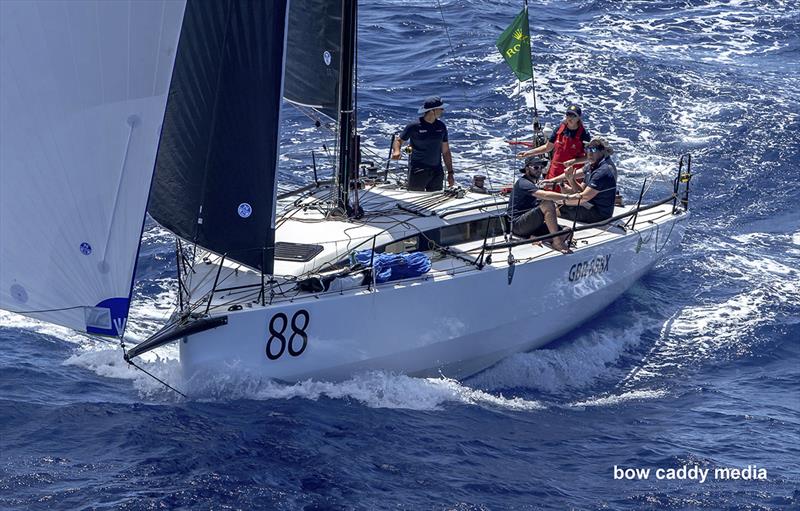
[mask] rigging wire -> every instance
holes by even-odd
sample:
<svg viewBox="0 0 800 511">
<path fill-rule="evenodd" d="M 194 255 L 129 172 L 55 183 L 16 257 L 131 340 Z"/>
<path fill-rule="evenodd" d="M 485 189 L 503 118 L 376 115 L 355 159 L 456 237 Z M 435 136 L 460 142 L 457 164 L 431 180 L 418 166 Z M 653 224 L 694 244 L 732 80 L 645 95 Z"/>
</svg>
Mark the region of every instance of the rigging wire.
<svg viewBox="0 0 800 511">
<path fill-rule="evenodd" d="M 455 58 L 456 54 L 453 44 L 440 0 L 436 0 L 437 5 L 440 12 L 443 27 L 445 31 L 451 53 Z M 484 158 L 485 150 L 484 140 L 479 138 L 477 141 L 479 146 L 480 156 L 480 160 L 484 168 L 488 167 Z M 468 121 L 471 125 L 472 131 L 474 133 L 478 133 L 477 125 L 474 118 L 468 115 Z M 461 91 L 465 106 L 469 104 L 469 100 L 463 88 Z M 491 177 L 488 172 L 486 172 L 487 176 L 486 177 L 489 183 L 490 188 L 494 187 Z"/>
<path fill-rule="evenodd" d="M 154 379 L 156 381 L 161 384 L 168 389 L 171 390 L 186 399 L 188 399 L 188 396 L 168 383 L 137 364 L 130 359 L 127 355 L 127 350 L 124 343 L 120 338 L 120 344 L 123 350 L 124 358 L 128 364 Z"/>
<path fill-rule="evenodd" d="M 332 134 L 336 135 L 336 130 L 330 127 L 337 124 L 335 120 L 331 120 L 331 122 L 324 122 L 317 117 L 315 117 L 308 112 L 313 112 L 318 113 L 314 108 L 302 106 L 297 104 L 293 102 L 287 101 L 287 103 L 314 122 L 315 127 L 319 128 L 323 128 L 327 130 Z"/>
<path fill-rule="evenodd" d="M 533 59 L 531 54 L 531 70 L 532 94 L 534 111 L 533 126 L 533 131 L 534 147 L 537 142 L 537 134 L 541 132 L 541 127 L 539 120 L 535 87 L 535 75 L 532 63 Z M 526 21 L 529 21 L 528 12 L 528 0 L 524 0 L 524 8 L 526 15 Z M 531 53 L 532 51 L 532 45 L 531 47 Z M 520 86 L 521 88 L 521 81 Z M 521 96 L 521 89 L 520 94 Z"/>
<path fill-rule="evenodd" d="M 9 312 L 22 315 L 38 313 L 57 312 L 65 311 L 69 310 L 80 309 L 86 308 L 86 306 L 80 305 L 78 306 L 74 306 L 58 308 L 51 309 L 33 310 L 27 310 L 23 311 L 17 310 L 6 309 L 7 312 Z"/>
</svg>

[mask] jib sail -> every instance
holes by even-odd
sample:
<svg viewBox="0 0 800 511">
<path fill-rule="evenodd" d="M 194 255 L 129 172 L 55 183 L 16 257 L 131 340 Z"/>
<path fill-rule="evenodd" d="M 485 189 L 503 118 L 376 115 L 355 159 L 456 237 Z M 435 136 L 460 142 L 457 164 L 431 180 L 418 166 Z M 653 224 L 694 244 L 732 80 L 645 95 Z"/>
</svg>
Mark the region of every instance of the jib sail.
<svg viewBox="0 0 800 511">
<path fill-rule="evenodd" d="M 275 180 L 278 156 L 279 119 L 283 82 L 286 35 L 287 0 L 244 0 L 229 2 L 190 2 L 187 6 L 173 76 L 158 156 L 149 212 L 161 224 L 182 238 L 267 273 L 272 273 L 274 248 Z"/>
<path fill-rule="evenodd" d="M 73 1 L 57 2 L 0 0 L 0 211 L 0 307 L 77 330 L 106 335 L 120 335 L 126 321 L 139 242 L 185 5 L 179 1 Z"/>
</svg>

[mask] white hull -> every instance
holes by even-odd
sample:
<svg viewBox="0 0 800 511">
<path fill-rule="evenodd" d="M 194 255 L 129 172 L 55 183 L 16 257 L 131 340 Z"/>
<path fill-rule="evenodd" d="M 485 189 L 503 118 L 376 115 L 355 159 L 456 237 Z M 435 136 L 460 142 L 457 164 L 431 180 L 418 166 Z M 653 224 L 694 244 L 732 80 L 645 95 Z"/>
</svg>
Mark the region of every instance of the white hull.
<svg viewBox="0 0 800 511">
<path fill-rule="evenodd" d="M 536 349 L 571 330 L 613 302 L 682 239 L 688 214 L 671 215 L 671 204 L 641 215 L 635 231 L 609 233 L 596 230 L 584 231 L 573 254 L 565 255 L 527 244 L 513 249 L 516 260 L 534 259 L 516 263 L 512 283 L 508 285 L 508 249 L 493 252 L 493 264 L 458 273 L 435 268 L 423 278 L 386 283 L 369 290 L 365 287 L 338 293 L 309 296 L 264 307 L 257 305 L 227 314 L 228 325 L 186 337 L 180 343 L 180 357 L 185 377 L 202 379 L 217 373 L 234 373 L 290 381 L 312 379 L 337 380 L 366 370 L 384 370 L 420 376 L 441 374 L 458 379 L 484 369 L 512 353 Z M 287 342 L 281 355 L 273 360 L 266 355 L 271 320 L 274 331 L 280 331 L 283 325 L 282 312 L 290 323 L 295 318 L 294 338 L 291 324 L 282 330 Z M 281 351 L 281 338 L 273 336 L 270 346 L 273 356 Z M 289 340 L 293 351 L 301 351 L 303 331 L 307 336 L 307 345 L 298 356 L 289 355 Z M 581 276 L 580 263 L 588 263 L 593 272 Z"/>
</svg>

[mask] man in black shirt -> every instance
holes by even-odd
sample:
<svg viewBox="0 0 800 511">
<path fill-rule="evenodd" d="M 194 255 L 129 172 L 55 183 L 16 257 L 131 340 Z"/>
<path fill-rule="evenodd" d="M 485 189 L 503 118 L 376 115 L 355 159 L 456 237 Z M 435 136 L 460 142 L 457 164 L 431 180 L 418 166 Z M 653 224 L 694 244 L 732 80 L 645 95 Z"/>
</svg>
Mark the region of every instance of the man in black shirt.
<svg viewBox="0 0 800 511">
<path fill-rule="evenodd" d="M 535 156 L 525 159 L 525 166 L 521 171 L 525 174 L 514 183 L 508 209 L 508 214 L 512 223 L 512 234 L 523 238 L 557 232 L 559 228 L 557 221 L 556 209 L 553 200 L 547 200 L 557 193 L 540 190 L 537 185 L 537 181 L 546 169 L 547 160 Z M 568 252 L 568 248 L 562 237 L 551 238 L 552 248 L 562 252 Z M 547 229 L 543 231 L 543 225 L 546 225 Z"/>
<path fill-rule="evenodd" d="M 435 191 L 442 190 L 444 174 L 442 163 L 443 158 L 448 171 L 447 176 L 448 186 L 455 185 L 452 157 L 449 147 L 447 129 L 444 123 L 439 120 L 447 106 L 440 97 L 428 97 L 418 112 L 422 116 L 415 122 L 410 123 L 395 140 L 392 152 L 392 159 L 400 159 L 401 155 L 400 151 L 403 143 L 410 140 L 412 151 L 409 157 L 409 168 L 408 189 L 414 191 Z"/>
</svg>

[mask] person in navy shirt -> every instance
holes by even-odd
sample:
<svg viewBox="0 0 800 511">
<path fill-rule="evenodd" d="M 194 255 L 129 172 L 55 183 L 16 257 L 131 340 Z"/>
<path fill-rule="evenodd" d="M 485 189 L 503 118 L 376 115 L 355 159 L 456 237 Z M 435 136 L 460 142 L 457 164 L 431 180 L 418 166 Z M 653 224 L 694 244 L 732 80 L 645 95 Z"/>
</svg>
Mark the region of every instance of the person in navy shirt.
<svg viewBox="0 0 800 511">
<path fill-rule="evenodd" d="M 595 136 L 586 147 L 586 158 L 589 165 L 583 169 L 584 177 L 584 183 L 576 182 L 575 170 L 568 168 L 565 174 L 570 187 L 576 193 L 562 194 L 561 201 L 562 205 L 558 212 L 561 217 L 578 221 L 584 223 L 593 223 L 603 221 L 613 216 L 616 192 L 616 184 L 617 169 L 611 158 L 613 150 L 606 140 Z"/>
<path fill-rule="evenodd" d="M 448 171 L 447 176 L 448 186 L 455 185 L 452 158 L 448 141 L 448 132 L 445 125 L 440 119 L 448 105 L 444 103 L 440 97 L 428 97 L 418 112 L 422 116 L 415 122 L 408 124 L 399 136 L 395 138 L 392 150 L 392 159 L 400 159 L 402 143 L 410 141 L 412 150 L 409 160 L 408 190 L 417 191 L 437 191 L 443 189 L 444 171 L 442 165 L 442 159 Z"/>
</svg>

